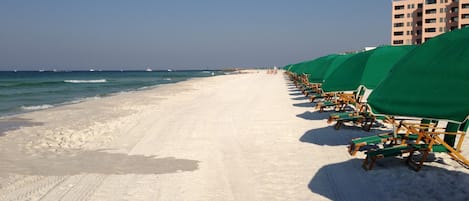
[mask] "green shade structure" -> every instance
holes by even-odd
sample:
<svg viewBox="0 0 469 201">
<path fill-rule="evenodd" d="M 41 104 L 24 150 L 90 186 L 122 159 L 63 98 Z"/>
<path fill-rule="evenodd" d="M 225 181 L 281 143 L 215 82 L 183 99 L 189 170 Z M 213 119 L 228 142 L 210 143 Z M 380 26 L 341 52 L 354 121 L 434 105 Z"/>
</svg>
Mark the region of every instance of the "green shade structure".
<svg viewBox="0 0 469 201">
<path fill-rule="evenodd" d="M 304 73 L 307 66 L 307 62 L 308 63 L 312 61 L 314 60 L 309 60 L 311 61 L 306 61 L 294 64 L 291 65 L 290 70 L 291 72 L 296 74 L 299 75 L 300 75 Z"/>
<path fill-rule="evenodd" d="M 321 67 L 325 65 L 328 65 L 330 61 L 332 61 L 333 58 L 337 56 L 338 55 L 332 54 L 330 55 L 329 55 L 317 58 L 313 60 L 310 60 L 294 64 L 290 67 L 290 71 L 298 75 L 303 74 L 308 74 L 309 76 L 316 73 L 318 67 Z"/>
<path fill-rule="evenodd" d="M 344 62 L 354 54 L 342 54 L 340 55 L 331 55 L 324 57 L 321 61 L 317 62 L 315 67 L 307 70 L 311 71 L 311 73 L 309 73 L 308 79 L 310 83 L 323 83 L 325 79 L 326 78 Z"/>
<path fill-rule="evenodd" d="M 448 120 L 457 123 L 461 123 L 467 119 L 469 112 L 469 28 L 465 28 L 440 35 L 426 42 L 422 45 L 416 48 L 403 58 L 396 64 L 386 78 L 378 85 L 367 100 L 372 109 L 373 113 L 389 115 L 417 117 L 432 119 Z"/>
<path fill-rule="evenodd" d="M 308 81 L 311 83 L 322 83 L 323 79 L 322 78 L 324 74 L 327 70 L 330 65 L 339 55 L 333 54 L 325 56 L 316 59 L 309 63 L 305 73 L 308 74 Z"/>
<path fill-rule="evenodd" d="M 364 86 L 369 89 L 374 89 L 386 76 L 394 65 L 396 63 L 403 57 L 416 47 L 414 46 L 382 46 L 373 50 L 357 53 L 345 61 L 333 72 L 325 80 L 322 87 L 325 92 L 350 91 L 354 91 L 360 86 Z"/>
</svg>

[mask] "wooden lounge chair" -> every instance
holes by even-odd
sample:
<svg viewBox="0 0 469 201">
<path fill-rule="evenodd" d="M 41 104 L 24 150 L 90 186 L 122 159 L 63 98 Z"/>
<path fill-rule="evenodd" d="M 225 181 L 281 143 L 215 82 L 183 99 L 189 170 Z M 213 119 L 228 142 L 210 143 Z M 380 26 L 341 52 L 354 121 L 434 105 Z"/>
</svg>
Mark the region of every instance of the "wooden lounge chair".
<svg viewBox="0 0 469 201">
<path fill-rule="evenodd" d="M 425 144 L 418 144 L 412 145 L 413 147 L 406 162 L 410 166 L 415 170 L 418 171 L 422 168 L 423 164 L 426 160 L 430 152 L 443 152 L 448 154 L 451 158 L 467 168 L 469 168 L 469 162 L 461 153 L 461 147 L 464 140 L 465 135 L 469 125 L 467 122 L 461 125 L 454 123 L 448 123 L 444 132 L 432 131 L 423 133 L 428 140 Z M 419 161 L 414 161 L 413 156 L 417 152 L 423 153 Z M 458 135 L 459 139 L 457 144 L 455 144 L 455 140 Z M 455 139 L 448 142 L 449 141 L 444 139 Z M 444 138 L 439 137 L 444 134 Z"/>
<path fill-rule="evenodd" d="M 358 110 L 351 112 L 334 113 L 329 116 L 327 123 L 331 123 L 335 121 L 336 123 L 334 127 L 334 128 L 338 130 L 344 123 L 345 122 L 352 122 L 355 124 L 359 125 L 366 131 L 370 131 L 372 126 L 376 120 L 377 117 L 376 117 L 369 112 L 368 111 L 368 106 L 364 104 L 362 104 L 356 103 L 355 105 L 359 108 Z"/>
<path fill-rule="evenodd" d="M 376 135 L 358 138 L 352 139 L 348 147 L 348 151 L 350 155 L 354 156 L 361 149 L 366 146 L 376 146 L 382 144 L 383 147 L 388 146 L 400 145 L 405 144 L 409 141 L 413 142 L 417 140 L 419 136 L 415 132 L 419 131 L 412 129 L 407 128 L 409 127 L 404 126 L 404 120 L 399 123 L 394 125 L 395 128 L 393 132 L 384 133 Z M 425 119 L 423 119 L 420 124 L 419 130 L 426 131 L 426 130 L 435 128 L 438 122 L 436 121 L 432 121 Z M 407 126 L 412 124 L 408 123 Z"/>
<path fill-rule="evenodd" d="M 331 101 L 326 101 L 318 102 L 315 109 L 319 109 L 320 112 L 323 112 L 325 108 L 332 107 L 334 107 L 334 111 L 343 111 L 350 104 L 354 105 L 361 100 L 362 97 L 365 92 L 366 91 L 361 89 L 358 94 L 358 96 L 356 92 L 349 94 L 351 93 L 338 93 L 336 99 Z"/>
<path fill-rule="evenodd" d="M 409 153 L 409 156 L 405 162 L 415 170 L 419 171 L 426 160 L 430 152 L 444 152 L 449 154 L 451 158 L 468 168 L 469 166 L 469 162 L 465 157 L 461 155 L 461 148 L 467 128 L 467 126 L 456 126 L 459 124 L 449 123 L 448 124 L 444 131 L 438 131 L 443 128 L 423 129 L 417 131 L 418 137 L 415 141 L 415 143 L 409 144 L 401 144 L 368 151 L 366 153 L 366 157 L 362 165 L 364 169 L 368 170 L 372 169 L 376 160 L 383 158 L 401 155 L 405 153 Z M 459 135 L 459 140 L 456 147 L 454 147 L 444 141 L 439 135 Z M 419 161 L 414 161 L 413 156 L 416 152 L 421 152 L 422 156 Z M 415 132 L 416 127 L 413 125 L 408 125 L 409 130 Z M 464 127 L 462 131 L 458 131 L 457 127 Z"/>
<path fill-rule="evenodd" d="M 402 155 L 402 154 L 411 152 L 413 148 L 408 145 L 396 145 L 398 146 L 388 147 L 367 152 L 366 155 L 367 155 L 363 162 L 362 167 L 366 170 L 371 170 L 373 167 L 377 159 L 385 158 L 386 157 Z"/>
<path fill-rule="evenodd" d="M 311 103 L 315 101 L 316 100 L 322 99 L 323 100 L 331 100 L 335 95 L 335 93 L 323 93 L 321 89 L 317 89 L 316 93 L 312 94 L 309 95 L 309 99 Z"/>
<path fill-rule="evenodd" d="M 321 112 L 323 112 L 325 108 L 332 107 L 334 107 L 334 111 L 341 112 L 339 111 L 344 111 L 346 107 L 350 104 L 355 102 L 354 94 L 337 94 L 337 99 L 325 100 L 316 104 L 316 109 L 317 109 Z"/>
</svg>

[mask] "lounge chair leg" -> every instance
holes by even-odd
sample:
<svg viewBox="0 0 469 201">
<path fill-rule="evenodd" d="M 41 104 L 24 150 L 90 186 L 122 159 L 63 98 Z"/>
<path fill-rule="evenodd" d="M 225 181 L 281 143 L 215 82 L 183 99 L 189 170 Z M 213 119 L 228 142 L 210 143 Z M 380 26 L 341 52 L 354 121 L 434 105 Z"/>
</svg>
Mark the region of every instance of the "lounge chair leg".
<svg viewBox="0 0 469 201">
<path fill-rule="evenodd" d="M 367 171 L 372 170 L 372 169 L 377 158 L 378 157 L 373 156 L 370 160 L 368 155 L 364 160 L 362 165 L 362 169 L 363 168 Z M 368 161 L 369 159 L 370 161 L 370 162 Z"/>
<path fill-rule="evenodd" d="M 417 168 L 416 171 L 419 171 L 422 167 L 424 162 L 426 161 L 429 154 L 429 151 L 425 151 L 423 154 L 422 158 L 419 163 Z"/>
<path fill-rule="evenodd" d="M 362 164 L 362 168 L 366 170 L 368 170 L 368 155 L 364 160 Z"/>
<path fill-rule="evenodd" d="M 351 144 L 348 149 L 349 149 L 348 151 L 351 156 L 355 156 L 359 148 L 359 146 L 358 148 L 355 144 Z"/>
<path fill-rule="evenodd" d="M 415 152 L 415 150 L 412 150 L 409 155 L 406 161 L 407 165 L 408 165 L 413 169 L 416 171 L 419 171 L 422 167 L 424 162 L 426 161 L 429 154 L 429 151 L 419 151 L 422 152 L 422 157 L 420 161 L 416 162 L 412 159 Z"/>
<path fill-rule="evenodd" d="M 332 121 L 332 117 L 329 117 L 327 121 L 328 124 L 332 123 L 333 119 Z"/>
<path fill-rule="evenodd" d="M 337 121 L 337 122 L 334 128 L 337 130 L 339 130 L 340 127 L 342 123 L 342 121 Z"/>
<path fill-rule="evenodd" d="M 372 156 L 371 162 L 369 166 L 369 170 L 372 170 L 373 167 L 377 158 L 375 155 L 373 158 Z"/>
<path fill-rule="evenodd" d="M 373 122 L 374 121 L 369 122 L 369 121 L 365 119 L 362 123 L 361 121 L 361 125 L 363 130 L 369 132 L 371 129 Z"/>
</svg>

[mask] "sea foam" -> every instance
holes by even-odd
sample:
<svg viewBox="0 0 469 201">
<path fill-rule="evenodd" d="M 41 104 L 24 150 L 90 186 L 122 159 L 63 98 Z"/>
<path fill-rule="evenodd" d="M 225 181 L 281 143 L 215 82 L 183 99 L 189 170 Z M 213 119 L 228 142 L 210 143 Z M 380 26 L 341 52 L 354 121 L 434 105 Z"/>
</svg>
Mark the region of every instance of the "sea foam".
<svg viewBox="0 0 469 201">
<path fill-rule="evenodd" d="M 54 107 L 53 105 L 45 104 L 44 105 L 28 106 L 21 106 L 21 109 L 24 110 L 40 110 Z"/>
<path fill-rule="evenodd" d="M 104 83 L 108 81 L 105 79 L 99 79 L 97 80 L 64 80 L 65 83 Z"/>
</svg>

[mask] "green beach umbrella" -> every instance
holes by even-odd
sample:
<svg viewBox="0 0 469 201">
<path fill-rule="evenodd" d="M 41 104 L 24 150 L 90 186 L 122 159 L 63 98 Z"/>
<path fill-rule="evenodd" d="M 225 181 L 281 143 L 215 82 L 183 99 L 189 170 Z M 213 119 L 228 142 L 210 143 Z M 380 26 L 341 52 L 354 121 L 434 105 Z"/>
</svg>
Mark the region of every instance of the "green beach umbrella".
<svg viewBox="0 0 469 201">
<path fill-rule="evenodd" d="M 307 64 L 306 72 L 304 73 L 308 74 L 308 81 L 311 83 L 322 83 L 322 80 L 318 80 L 318 79 L 324 71 L 330 64 L 338 55 L 334 54 L 330 54 L 322 57 L 320 57 L 312 61 Z"/>
<path fill-rule="evenodd" d="M 337 69 L 337 67 L 353 55 L 354 54 L 338 54 L 334 55 L 329 55 L 325 57 L 323 57 L 323 59 L 316 63 L 316 65 L 310 69 L 309 69 L 311 72 L 308 78 L 310 83 L 323 83 L 326 77 L 328 77 L 333 71 Z"/>
<path fill-rule="evenodd" d="M 414 46 L 383 46 L 372 50 L 358 53 L 352 56 L 345 61 L 334 71 L 326 78 L 321 88 L 326 92 L 347 91 L 352 91 L 357 90 L 359 86 L 364 86 L 369 89 L 375 88 L 386 76 L 394 65 L 396 63 L 403 57 L 416 47 Z"/>
<path fill-rule="evenodd" d="M 291 65 L 290 70 L 292 72 L 298 75 L 300 75 L 304 73 L 305 72 L 306 64 L 307 63 L 313 61 L 311 60 L 309 61 L 305 61 Z"/>
<path fill-rule="evenodd" d="M 469 28 L 465 28 L 440 35 L 426 42 L 422 45 L 416 48 L 403 58 L 396 64 L 386 78 L 378 85 L 367 100 L 374 113 L 379 114 L 402 116 L 419 117 L 423 118 L 447 120 L 458 123 L 465 121 L 469 113 Z"/>
<path fill-rule="evenodd" d="M 315 73 L 315 70 L 318 66 L 327 65 L 330 59 L 337 55 L 329 55 L 321 57 L 311 60 L 304 61 L 296 64 L 293 64 L 290 70 L 298 75 L 302 74 L 306 74 L 310 75 L 313 73 Z"/>
</svg>

